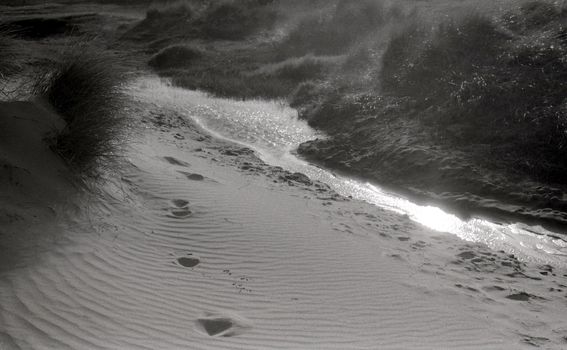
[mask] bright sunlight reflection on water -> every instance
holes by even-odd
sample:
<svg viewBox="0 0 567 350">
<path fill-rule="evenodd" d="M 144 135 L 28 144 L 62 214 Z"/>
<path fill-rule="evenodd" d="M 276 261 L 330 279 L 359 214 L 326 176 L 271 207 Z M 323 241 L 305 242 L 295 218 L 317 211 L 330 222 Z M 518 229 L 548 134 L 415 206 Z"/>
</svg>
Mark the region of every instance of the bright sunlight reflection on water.
<svg viewBox="0 0 567 350">
<path fill-rule="evenodd" d="M 203 93 L 176 88 L 157 78 L 142 78 L 132 86 L 132 94 L 167 108 L 173 109 L 188 116 L 216 136 L 239 143 L 255 150 L 266 163 L 279 166 L 292 172 L 301 172 L 313 179 L 326 183 L 339 194 L 368 202 L 382 208 L 406 215 L 412 220 L 434 230 L 454 234 L 467 241 L 484 243 L 496 250 L 503 250 L 527 261 L 567 267 L 567 243 L 556 235 L 538 226 L 529 226 L 521 224 L 499 224 L 476 218 L 465 221 L 436 207 L 418 205 L 398 195 L 385 191 L 378 186 L 335 175 L 331 172 L 312 165 L 294 156 L 290 152 L 303 142 L 322 136 L 297 118 L 297 112 L 282 103 L 266 101 L 237 101 L 210 97 Z"/>
</svg>

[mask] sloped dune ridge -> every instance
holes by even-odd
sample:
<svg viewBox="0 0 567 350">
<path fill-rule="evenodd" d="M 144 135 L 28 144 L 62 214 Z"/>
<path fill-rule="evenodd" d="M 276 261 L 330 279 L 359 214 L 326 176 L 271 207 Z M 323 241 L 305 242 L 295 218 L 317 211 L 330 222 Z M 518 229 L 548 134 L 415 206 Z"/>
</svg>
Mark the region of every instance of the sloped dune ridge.
<svg viewBox="0 0 567 350">
<path fill-rule="evenodd" d="M 557 350 L 566 346 L 567 324 L 564 317 L 567 306 L 564 266 L 522 261 L 509 254 L 429 229 L 398 213 L 344 197 L 324 183 L 262 161 L 250 148 L 209 135 L 191 117 L 200 110 L 197 102 L 193 110 L 176 110 L 146 97 L 143 84 L 134 88 L 132 94 L 140 100 L 128 110 L 146 126 L 136 131 L 123 169 L 80 209 L 81 215 L 71 220 L 62 215 L 57 223 L 61 231 L 48 246 L 32 246 L 34 257 L 0 273 L 0 349 L 430 349 L 518 349 L 536 346 Z"/>
</svg>

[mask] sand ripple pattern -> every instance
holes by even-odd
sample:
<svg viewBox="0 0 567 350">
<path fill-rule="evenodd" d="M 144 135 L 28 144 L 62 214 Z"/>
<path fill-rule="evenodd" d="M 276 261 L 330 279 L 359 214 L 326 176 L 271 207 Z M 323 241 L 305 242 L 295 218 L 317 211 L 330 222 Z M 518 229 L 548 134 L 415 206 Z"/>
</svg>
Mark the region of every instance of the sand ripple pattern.
<svg viewBox="0 0 567 350">
<path fill-rule="evenodd" d="M 101 202 L 93 205 L 89 213 L 91 225 L 72 226 L 55 249 L 40 255 L 33 264 L 3 274 L 0 284 L 0 346 L 7 349 L 368 349 L 499 348 L 509 340 L 493 329 L 478 315 L 457 300 L 448 303 L 442 295 L 429 295 L 404 287 L 410 272 L 407 266 L 393 264 L 380 254 L 375 246 L 334 231 L 322 206 L 313 204 L 300 196 L 270 190 L 263 179 L 255 177 L 256 184 L 235 170 L 217 166 L 151 139 L 131 157 L 134 166 L 123 176 L 124 186 L 110 186 Z M 212 181 L 192 181 L 179 171 L 202 175 Z"/>
</svg>

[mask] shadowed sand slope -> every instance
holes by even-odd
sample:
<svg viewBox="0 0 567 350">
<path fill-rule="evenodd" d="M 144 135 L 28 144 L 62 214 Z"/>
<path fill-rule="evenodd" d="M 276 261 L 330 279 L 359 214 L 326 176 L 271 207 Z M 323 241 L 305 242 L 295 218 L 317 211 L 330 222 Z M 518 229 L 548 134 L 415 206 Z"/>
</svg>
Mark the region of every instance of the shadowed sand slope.
<svg viewBox="0 0 567 350">
<path fill-rule="evenodd" d="M 75 214 L 72 201 L 65 201 L 78 191 L 71 182 L 71 175 L 60 158 L 49 149 L 44 139 L 63 126 L 63 120 L 39 104 L 27 102 L 1 102 L 0 107 L 0 272 L 8 270 L 26 262 L 35 260 L 39 251 L 52 245 L 60 230 L 57 226 L 58 217 L 68 217 Z"/>
<path fill-rule="evenodd" d="M 345 200 L 324 185 L 263 163 L 248 149 L 209 137 L 185 115 L 142 101 L 130 110 L 147 127 L 138 131 L 121 175 L 101 188 L 101 196 L 89 204 L 73 222 L 60 217 L 62 232 L 55 245 L 37 251 L 34 259 L 0 273 L 0 347 L 31 349 L 447 349 L 518 349 L 536 344 L 559 350 L 564 344 L 566 292 L 549 292 L 549 288 L 560 289 L 561 272 L 553 267 L 538 268 L 478 245 L 464 243 L 452 236 L 427 230 L 402 216 L 360 202 Z"/>
</svg>

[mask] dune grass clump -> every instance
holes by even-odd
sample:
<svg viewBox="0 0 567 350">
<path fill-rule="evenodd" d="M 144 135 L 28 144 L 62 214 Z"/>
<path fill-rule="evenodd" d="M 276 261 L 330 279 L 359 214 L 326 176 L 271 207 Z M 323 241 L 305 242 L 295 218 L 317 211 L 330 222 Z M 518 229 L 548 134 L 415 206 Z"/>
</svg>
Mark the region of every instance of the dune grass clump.
<svg viewBox="0 0 567 350">
<path fill-rule="evenodd" d="M 479 15 L 470 15 L 457 21 L 451 21 L 441 24 L 429 38 L 425 37 L 424 29 L 418 25 L 412 23 L 403 31 L 393 37 L 383 57 L 383 64 L 381 80 L 387 90 L 395 93 L 413 96 L 417 98 L 432 100 L 435 96 L 444 99 L 479 67 L 487 67 L 494 66 L 500 54 L 501 47 L 507 41 L 507 36 L 498 30 L 497 26 L 491 20 Z"/>
<path fill-rule="evenodd" d="M 264 65 L 261 69 L 246 71 L 231 70 L 221 71 L 213 69 L 202 71 L 180 70 L 172 71 L 171 78 L 174 85 L 190 89 L 200 89 L 221 97 L 229 97 L 245 99 L 266 98 L 286 98 L 290 96 L 300 83 L 308 81 L 318 81 L 325 78 L 327 73 L 331 71 L 336 64 L 335 60 L 308 55 L 300 58 L 292 58 L 282 62 Z"/>
<path fill-rule="evenodd" d="M 146 12 L 146 17 L 135 26 L 124 33 L 123 38 L 127 38 L 131 40 L 149 41 L 164 40 L 187 35 L 193 31 L 193 22 L 196 16 L 197 11 L 193 7 L 194 2 L 180 0 L 178 1 L 169 1 L 153 3 Z"/>
<path fill-rule="evenodd" d="M 162 69 L 181 68 L 190 66 L 194 61 L 203 57 L 203 51 L 193 46 L 187 45 L 172 45 L 161 50 L 150 58 L 148 64 L 155 69 Z"/>
<path fill-rule="evenodd" d="M 341 66 L 341 67 L 344 72 L 358 72 L 362 70 L 366 70 L 374 62 L 375 58 L 373 57 L 375 53 L 372 47 L 362 46 L 353 48 L 347 55 L 345 60 Z"/>
<path fill-rule="evenodd" d="M 288 35 L 281 45 L 280 49 L 283 55 L 296 56 L 302 56 L 310 53 L 318 55 L 337 54 L 343 53 L 350 47 L 378 29 L 384 23 L 385 11 L 382 2 L 378 0 L 339 0 L 335 7 L 323 14 L 316 13 L 309 16 L 298 24 Z"/>
<path fill-rule="evenodd" d="M 334 63 L 323 58 L 310 55 L 298 58 L 292 58 L 275 65 L 271 72 L 265 73 L 275 77 L 297 83 L 309 80 L 322 79 L 331 68 Z"/>
<path fill-rule="evenodd" d="M 284 81 L 273 76 L 265 75 L 246 75 L 241 73 L 227 72 L 198 72 L 193 75 L 190 71 L 183 74 L 172 77 L 172 83 L 177 86 L 189 89 L 196 89 L 205 91 L 220 97 L 245 99 L 264 98 L 281 98 L 286 96 L 295 88 L 295 83 Z"/>
<path fill-rule="evenodd" d="M 16 72 L 19 66 L 16 62 L 17 60 L 19 48 L 18 48 L 14 39 L 10 31 L 0 29 L 0 79 L 4 79 Z"/>
<path fill-rule="evenodd" d="M 20 71 L 22 67 L 19 61 L 21 46 L 17 44 L 10 31 L 4 30 L 0 30 L 0 96 L 7 97 L 9 93 L 7 86 L 9 78 Z"/>
<path fill-rule="evenodd" d="M 387 95 L 405 98 L 412 102 L 419 113 L 434 122 L 440 133 L 457 144 L 465 145 L 478 144 L 490 144 L 494 146 L 492 157 L 516 163 L 516 169 L 521 169 L 538 178 L 564 182 L 564 172 L 567 168 L 567 158 L 564 154 L 567 146 L 567 88 L 564 83 L 567 78 L 567 42 L 561 39 L 563 14 L 548 3 L 532 2 L 523 6 L 514 17 L 514 30 L 518 23 L 530 23 L 529 28 L 523 25 L 513 36 L 509 31 L 510 15 L 506 16 L 502 21 L 496 21 L 477 15 L 469 15 L 459 20 L 441 24 L 435 31 L 426 34 L 416 26 L 412 26 L 393 37 L 383 57 L 380 81 L 382 92 Z M 460 129 L 458 133 L 442 131 L 456 128 Z"/>
<path fill-rule="evenodd" d="M 193 8 L 189 2 L 185 0 L 179 0 L 175 1 L 172 1 L 159 4 L 153 4 L 146 12 L 146 20 L 151 21 L 156 21 L 161 19 L 174 17 L 175 18 L 191 18 L 194 14 Z"/>
<path fill-rule="evenodd" d="M 268 29 L 274 24 L 276 18 L 276 14 L 268 1 L 248 0 L 241 0 L 239 1 L 229 0 L 213 2 L 204 12 L 194 25 L 198 27 L 203 37 L 215 39 L 236 40 L 242 39 L 256 32 L 261 28 Z"/>
<path fill-rule="evenodd" d="M 71 166 L 79 171 L 90 175 L 111 164 L 123 142 L 122 137 L 126 124 L 123 112 L 125 97 L 123 90 L 125 72 L 120 66 L 120 59 L 112 54 L 82 47 L 77 47 L 71 53 L 66 53 L 60 62 L 49 72 L 39 78 L 35 88 L 36 95 L 43 96 L 62 117 L 67 125 L 51 141 L 51 147 L 65 159 Z"/>
<path fill-rule="evenodd" d="M 516 32 L 522 32 L 527 30 L 540 28 L 555 21 L 560 18 L 562 14 L 562 10 L 557 6 L 555 4 L 544 1 L 530 1 L 521 5 L 519 11 L 509 13 L 503 18 L 508 28 Z"/>
<path fill-rule="evenodd" d="M 176 37 L 183 38 L 195 38 L 229 40 L 241 40 L 262 30 L 269 30 L 276 21 L 276 11 L 272 1 L 254 0 L 208 0 L 198 1 L 180 0 L 178 1 L 160 3 L 149 8 L 146 13 L 146 17 L 127 33 L 127 37 L 144 40 L 151 39 L 159 39 Z"/>
</svg>

